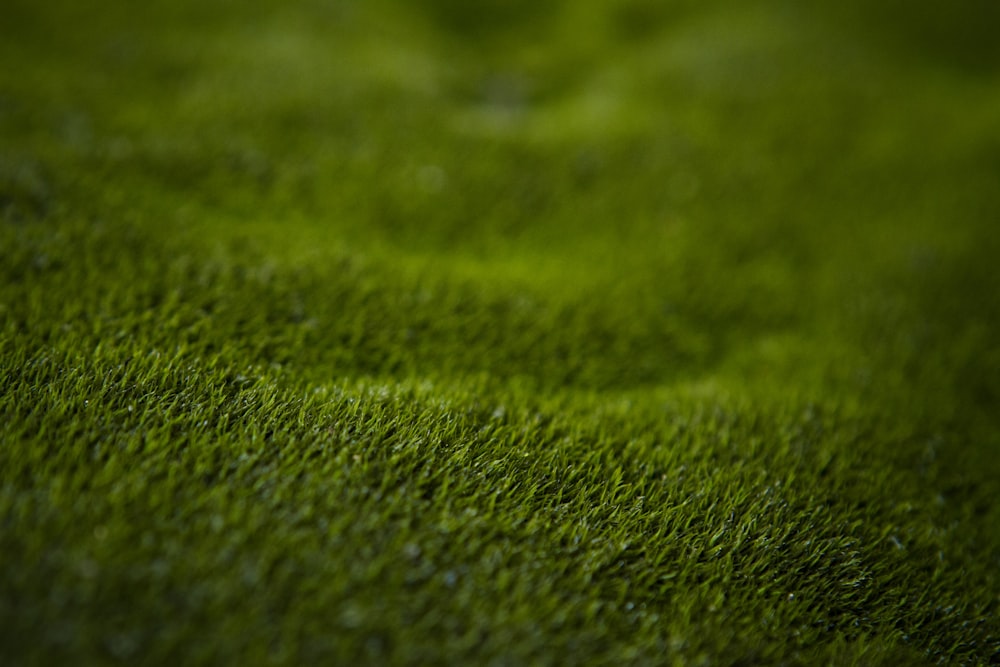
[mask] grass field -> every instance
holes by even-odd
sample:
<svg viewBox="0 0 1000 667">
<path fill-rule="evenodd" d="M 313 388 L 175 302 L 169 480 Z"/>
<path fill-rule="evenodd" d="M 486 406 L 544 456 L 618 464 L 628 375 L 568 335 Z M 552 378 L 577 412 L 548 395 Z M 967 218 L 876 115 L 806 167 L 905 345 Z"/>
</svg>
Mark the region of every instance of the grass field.
<svg viewBox="0 0 1000 667">
<path fill-rule="evenodd" d="M 1000 75 L 1000 5 L 983 0 L 940 3 L 508 0 L 111 2 L 5 0 L 0 27 L 0 656 L 2 665 L 203 664 L 987 665 L 1000 663 Z"/>
</svg>

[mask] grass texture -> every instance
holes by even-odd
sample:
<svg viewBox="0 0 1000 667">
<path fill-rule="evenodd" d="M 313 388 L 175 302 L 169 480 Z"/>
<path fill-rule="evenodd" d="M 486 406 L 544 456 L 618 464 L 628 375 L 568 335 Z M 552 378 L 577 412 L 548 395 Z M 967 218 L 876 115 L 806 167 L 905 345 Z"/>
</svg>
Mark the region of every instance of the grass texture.
<svg viewBox="0 0 1000 667">
<path fill-rule="evenodd" d="M 0 30 L 0 660 L 3 664 L 980 665 L 1000 663 L 1000 185 L 1000 10 L 994 2 L 705 2 L 516 0 L 104 2 L 5 0 Z"/>
</svg>

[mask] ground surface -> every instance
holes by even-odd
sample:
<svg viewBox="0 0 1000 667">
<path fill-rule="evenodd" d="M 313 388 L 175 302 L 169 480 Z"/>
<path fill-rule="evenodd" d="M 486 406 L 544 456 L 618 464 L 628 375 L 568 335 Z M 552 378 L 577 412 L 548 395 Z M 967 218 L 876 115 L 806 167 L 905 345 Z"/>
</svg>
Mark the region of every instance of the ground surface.
<svg viewBox="0 0 1000 667">
<path fill-rule="evenodd" d="M 79 3 L 5 0 L 0 38 L 0 663 L 51 664 L 996 664 L 1000 659 L 1000 271 L 1000 50 L 997 3 L 758 2 L 382 1 Z"/>
</svg>

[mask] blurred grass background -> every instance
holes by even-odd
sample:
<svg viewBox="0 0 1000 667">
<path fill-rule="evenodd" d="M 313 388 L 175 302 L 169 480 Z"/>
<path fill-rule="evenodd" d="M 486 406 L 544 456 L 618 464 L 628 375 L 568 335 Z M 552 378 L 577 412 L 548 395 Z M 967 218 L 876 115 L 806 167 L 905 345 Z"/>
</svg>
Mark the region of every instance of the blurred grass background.
<svg viewBox="0 0 1000 667">
<path fill-rule="evenodd" d="M 37 483 L 99 470 L 51 447 L 68 439 L 99 447 L 144 436 L 166 448 L 195 424 L 194 411 L 166 411 L 178 391 L 221 402 L 215 383 L 237 376 L 262 383 L 253 408 L 198 446 L 224 452 L 206 466 L 227 467 L 226 442 L 241 443 L 275 409 L 273 456 L 315 440 L 343 449 L 350 440 L 320 426 L 348 408 L 311 397 L 309 419 L 288 407 L 302 392 L 341 391 L 364 401 L 366 382 L 403 397 L 412 385 L 436 387 L 415 404 L 508 405 L 510 432 L 531 433 L 533 408 L 566 425 L 569 451 L 606 455 L 647 436 L 636 462 L 675 442 L 675 421 L 719 409 L 757 424 L 734 445 L 741 466 L 779 476 L 830 456 L 846 460 L 832 480 L 812 469 L 812 484 L 838 503 L 855 493 L 876 509 L 840 508 L 837 521 L 893 516 L 903 497 L 926 503 L 912 521 L 927 549 L 900 566 L 901 578 L 977 609 L 958 620 L 926 597 L 907 612 L 842 612 L 844 624 L 785 650 L 789 635 L 818 615 L 792 616 L 779 631 L 761 629 L 750 601 L 735 612 L 738 642 L 711 623 L 707 643 L 664 648 L 664 630 L 646 618 L 637 634 L 604 626 L 608 660 L 630 640 L 636 661 L 770 661 L 897 662 L 902 626 L 927 627 L 908 658 L 982 663 L 997 657 L 996 407 L 1000 398 L 998 223 L 1000 216 L 1000 5 L 982 0 L 937 3 L 560 1 L 270 2 L 31 3 L 9 0 L 0 23 L 0 166 L 5 480 L 6 580 L 30 582 L 4 609 L 12 657 L 48 656 L 47 618 L 102 608 L 87 602 L 44 602 L 45 576 L 31 561 L 49 552 L 46 526 L 18 508 Z M 371 452 L 381 451 L 387 420 L 402 432 L 445 434 L 450 427 L 405 402 L 369 427 Z M 140 358 L 135 376 L 158 387 L 137 425 L 112 416 L 131 405 L 128 375 L 100 374 Z M 821 455 L 788 448 L 783 434 L 815 409 L 830 417 L 819 438 Z M 539 622 L 523 607 L 509 618 L 488 606 L 472 615 L 481 633 Z M 754 485 L 708 466 L 701 491 L 731 500 Z M 73 396 L 110 381 L 109 417 L 74 408 Z M 444 639 L 422 660 L 487 659 L 499 646 L 464 653 Z M 539 435 L 523 444 L 558 470 L 566 452 Z M 155 483 L 134 451 L 123 466 L 137 493 Z M 382 507 L 346 502 L 334 510 L 390 526 Z M 577 636 L 552 629 L 528 642 L 533 660 L 552 661 L 542 646 Z M 153 352 L 206 368 L 171 381 Z M 658 417 L 589 418 L 601 405 L 627 405 Z M 932 575 L 936 544 L 952 542 L 950 575 Z M 305 568 L 268 591 L 281 599 L 318 571 Z M 67 509 L 82 527 L 104 522 L 112 510 Z M 693 459 L 716 440 L 718 420 L 694 418 L 710 443 L 691 447 Z M 615 464 L 603 457 L 580 487 L 600 484 Z M 556 582 L 564 563 L 550 554 L 538 581 Z M 214 537 L 190 535 L 189 553 L 210 554 Z M 404 486 L 412 469 L 389 466 L 384 478 Z M 150 530 L 164 536 L 184 526 L 161 516 Z M 438 461 L 455 480 L 470 474 L 466 463 Z M 338 484 L 357 491 L 365 480 L 338 471 Z M 405 652 L 376 653 L 369 661 L 404 661 Z M 679 604 L 689 633 L 698 607 Z M 640 539 L 639 523 L 607 529 Z M 313 480 L 301 493 L 320 499 L 324 483 Z M 365 641 L 344 637 L 345 657 Z M 102 634 L 95 619 L 77 638 Z M 810 508 L 804 487 L 791 504 Z M 432 587 L 412 599 L 440 600 Z M 441 503 L 474 502 L 443 493 Z M 291 547 L 275 539 L 275 559 Z"/>
</svg>

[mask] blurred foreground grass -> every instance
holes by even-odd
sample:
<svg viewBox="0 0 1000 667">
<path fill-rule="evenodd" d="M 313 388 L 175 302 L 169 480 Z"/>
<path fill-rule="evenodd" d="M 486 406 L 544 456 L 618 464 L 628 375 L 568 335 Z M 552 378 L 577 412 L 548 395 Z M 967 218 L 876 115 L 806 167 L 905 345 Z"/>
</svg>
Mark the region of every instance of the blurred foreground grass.
<svg viewBox="0 0 1000 667">
<path fill-rule="evenodd" d="M 1000 658 L 998 472 L 1000 187 L 1000 10 L 992 3 L 813 3 L 482 1 L 239 3 L 32 3 L 11 1 L 0 27 L 0 657 L 10 664 L 127 662 L 766 664 L 987 664 Z"/>
</svg>

